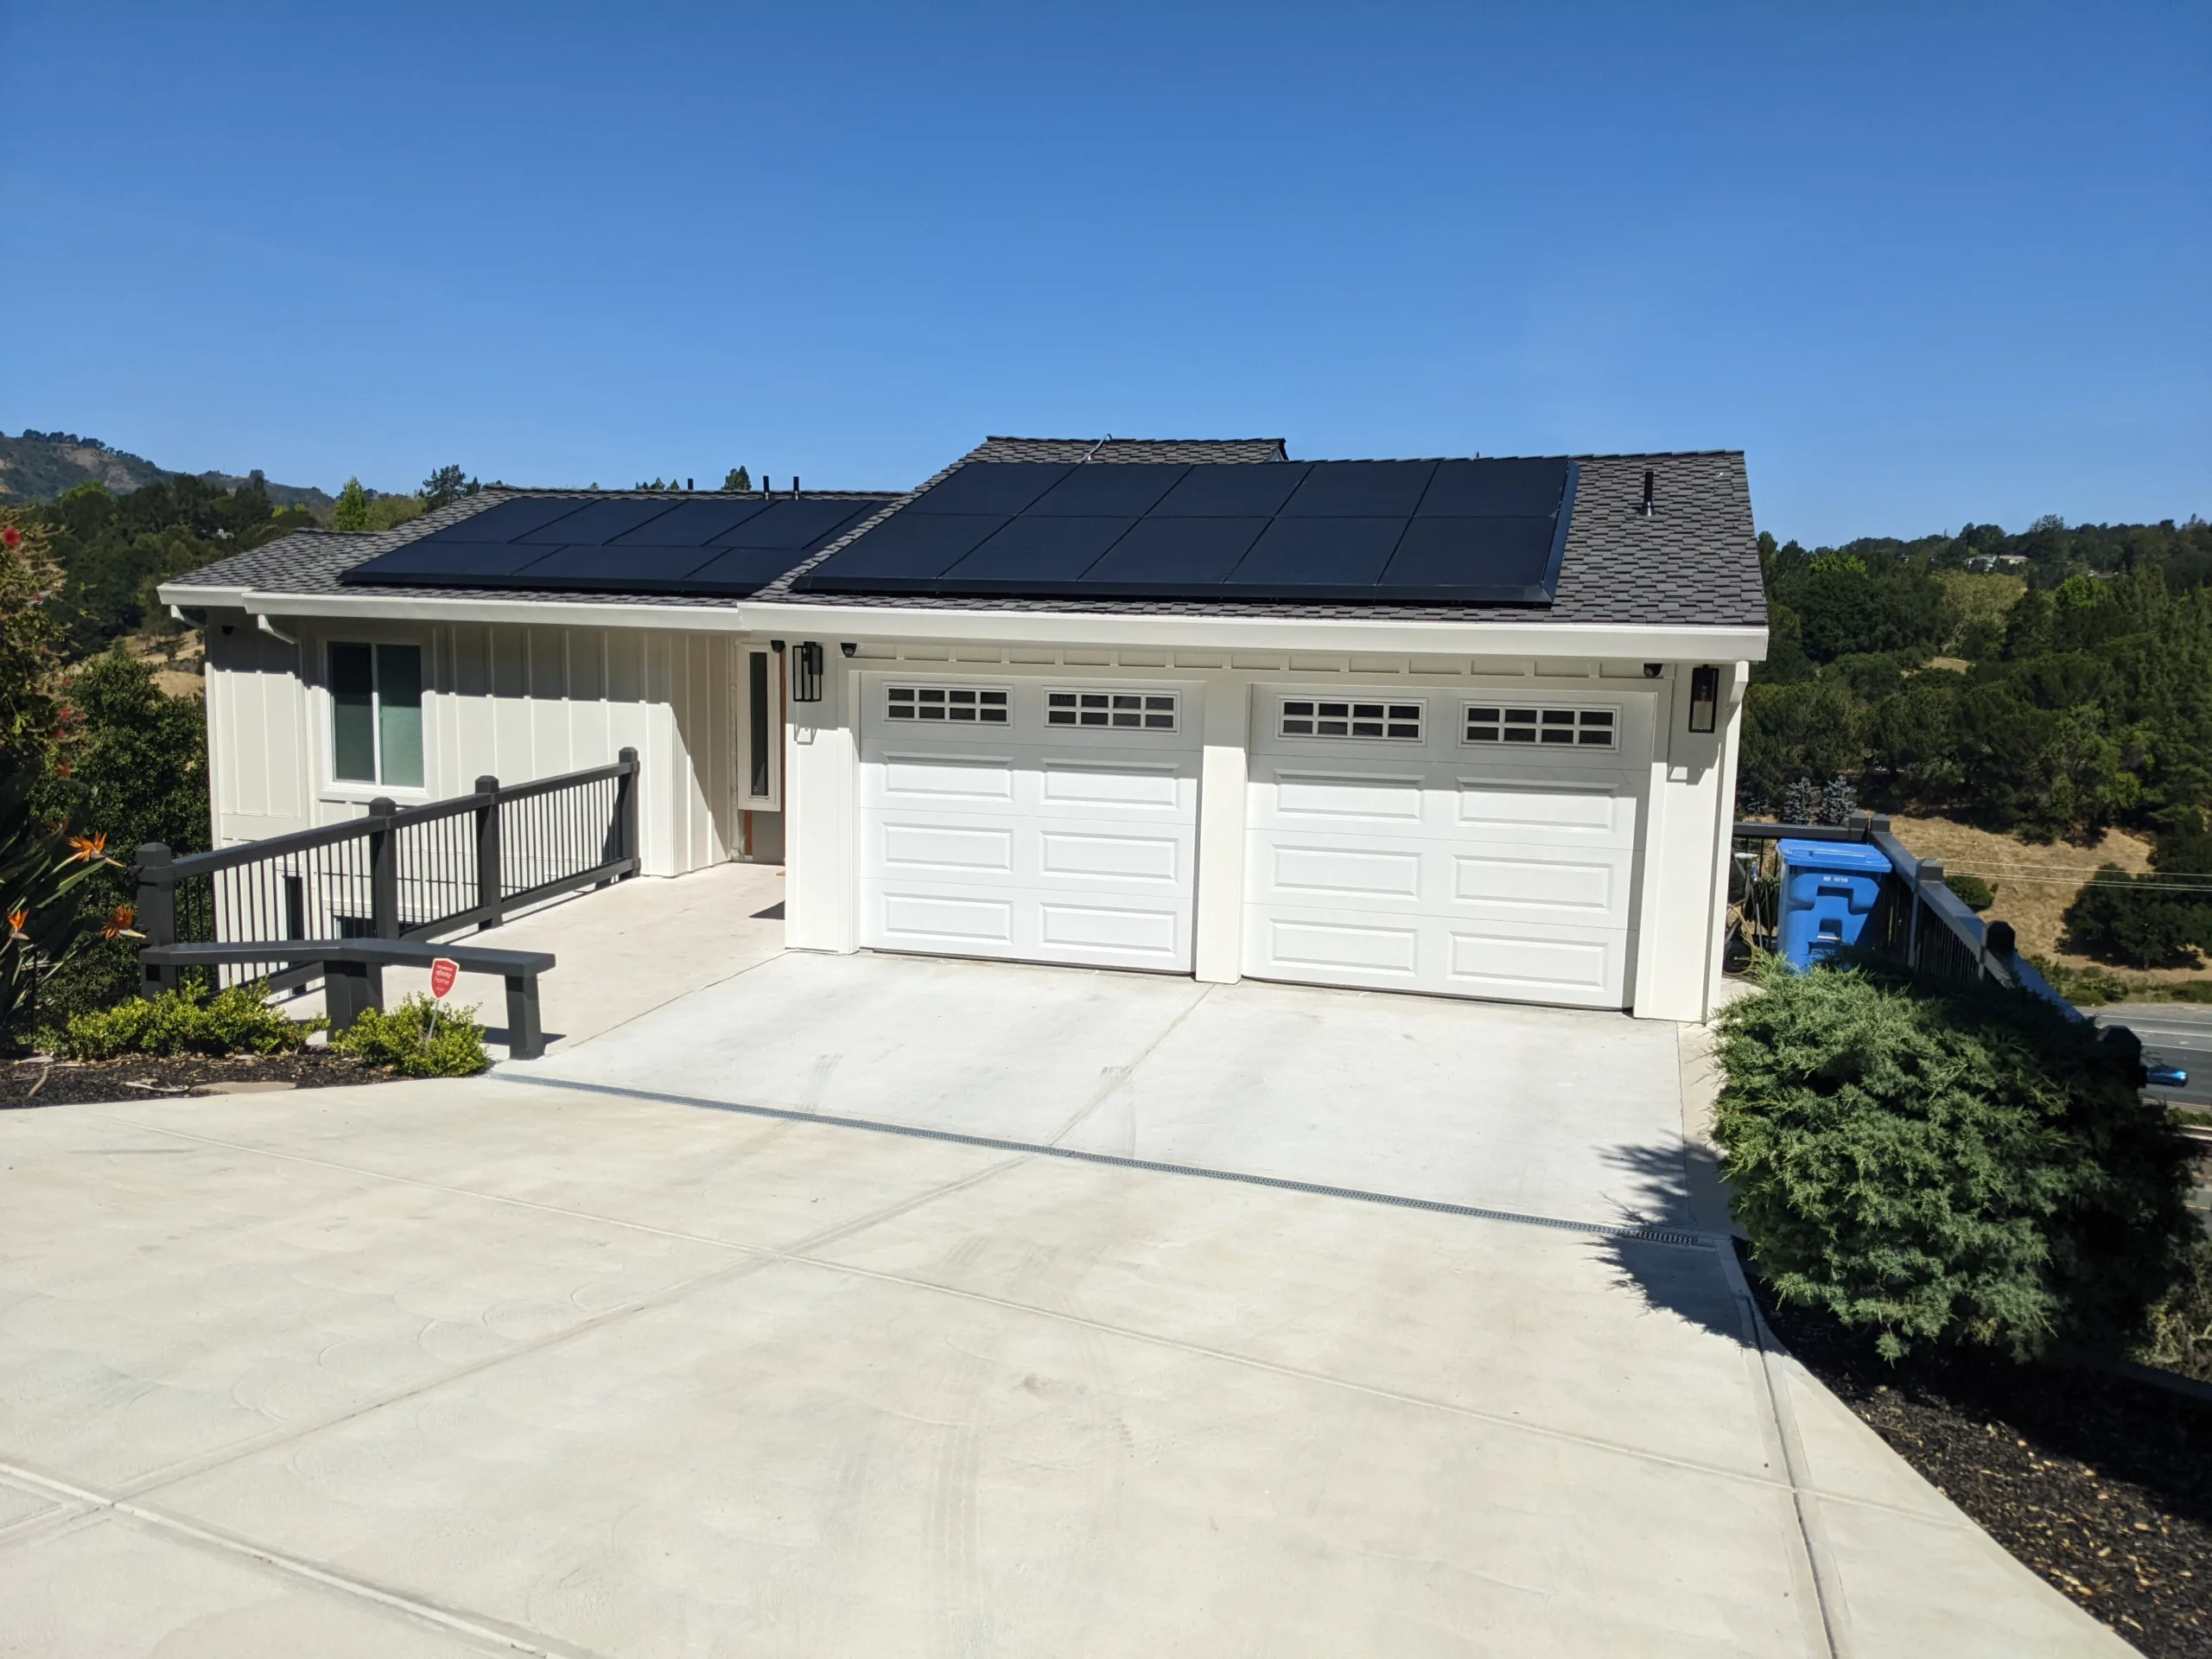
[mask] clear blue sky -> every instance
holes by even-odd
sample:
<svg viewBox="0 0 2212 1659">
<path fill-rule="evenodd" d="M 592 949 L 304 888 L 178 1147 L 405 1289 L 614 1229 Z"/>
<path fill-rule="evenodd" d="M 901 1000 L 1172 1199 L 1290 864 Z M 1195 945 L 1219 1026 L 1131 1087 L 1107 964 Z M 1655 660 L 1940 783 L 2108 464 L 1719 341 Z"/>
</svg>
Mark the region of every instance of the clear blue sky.
<svg viewBox="0 0 2212 1659">
<path fill-rule="evenodd" d="M 730 464 L 815 486 L 904 486 L 989 434 L 1285 436 L 1300 457 L 1743 447 L 1762 527 L 1809 541 L 2032 519 L 2157 519 L 2212 507 L 2212 7 L 2174 5 L 1395 8 L 1021 6 L 865 10 L 712 7 L 41 5 L 0 0 L 0 178 L 10 230 L 0 276 L 0 426 L 81 431 L 173 467 L 404 489 L 445 461 L 513 482 L 625 485 L 671 471 L 717 480 Z"/>
</svg>

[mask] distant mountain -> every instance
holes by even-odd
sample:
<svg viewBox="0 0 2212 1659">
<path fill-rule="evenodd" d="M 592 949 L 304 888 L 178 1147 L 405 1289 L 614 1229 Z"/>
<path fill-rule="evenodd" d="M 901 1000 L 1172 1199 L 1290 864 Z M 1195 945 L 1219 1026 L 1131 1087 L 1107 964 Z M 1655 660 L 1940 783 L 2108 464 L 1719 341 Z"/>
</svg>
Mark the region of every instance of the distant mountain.
<svg viewBox="0 0 2212 1659">
<path fill-rule="evenodd" d="M 27 429 L 17 438 L 0 434 L 0 501 L 27 504 L 48 501 L 81 484 L 97 480 L 116 494 L 124 493 L 172 477 L 171 472 L 135 454 L 111 448 L 102 442 L 73 434 Z M 264 482 L 274 505 L 302 505 L 323 513 L 334 505 L 334 498 L 319 488 Z M 249 478 L 209 471 L 198 476 L 214 487 L 228 490 L 247 484 Z"/>
</svg>

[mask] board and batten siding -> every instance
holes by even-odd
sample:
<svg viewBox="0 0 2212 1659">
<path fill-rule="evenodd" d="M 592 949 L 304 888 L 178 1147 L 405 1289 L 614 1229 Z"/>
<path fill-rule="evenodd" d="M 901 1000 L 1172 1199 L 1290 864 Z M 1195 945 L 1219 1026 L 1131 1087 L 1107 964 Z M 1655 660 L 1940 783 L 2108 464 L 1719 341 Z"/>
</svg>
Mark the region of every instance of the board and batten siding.
<svg viewBox="0 0 2212 1659">
<path fill-rule="evenodd" d="M 641 756 L 640 831 L 645 874 L 670 876 L 741 855 L 742 639 L 664 630 L 515 626 L 290 623 L 296 646 L 257 631 L 251 617 L 218 612 L 209 617 L 207 682 L 215 843 L 225 846 L 359 816 L 373 796 L 387 793 L 402 804 L 465 794 L 486 773 L 511 785 L 609 763 L 627 746 Z M 338 781 L 332 775 L 326 645 L 334 640 L 417 644 L 423 651 L 424 787 L 413 791 Z M 755 845 L 780 846 L 780 836 L 762 836 L 756 812 Z"/>
</svg>

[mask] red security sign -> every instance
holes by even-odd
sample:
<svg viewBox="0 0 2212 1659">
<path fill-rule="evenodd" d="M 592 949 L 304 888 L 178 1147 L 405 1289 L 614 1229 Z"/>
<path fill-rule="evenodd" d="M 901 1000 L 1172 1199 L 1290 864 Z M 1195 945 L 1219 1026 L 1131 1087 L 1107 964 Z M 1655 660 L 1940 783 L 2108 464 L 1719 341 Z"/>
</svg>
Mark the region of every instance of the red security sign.
<svg viewBox="0 0 2212 1659">
<path fill-rule="evenodd" d="M 434 960 L 430 968 L 429 981 L 434 997 L 443 998 L 453 988 L 460 970 L 458 963 L 451 959 L 441 957 Z"/>
</svg>

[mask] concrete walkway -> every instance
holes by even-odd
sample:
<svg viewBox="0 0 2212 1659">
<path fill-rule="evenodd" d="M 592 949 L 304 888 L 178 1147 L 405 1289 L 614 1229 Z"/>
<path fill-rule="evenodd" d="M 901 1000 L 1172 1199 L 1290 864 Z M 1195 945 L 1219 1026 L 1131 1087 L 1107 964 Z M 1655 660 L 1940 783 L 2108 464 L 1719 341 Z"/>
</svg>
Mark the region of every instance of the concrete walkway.
<svg viewBox="0 0 2212 1659">
<path fill-rule="evenodd" d="M 1658 1093 L 1558 1117 L 1597 1077 L 1596 1021 L 1407 1000 L 967 964 L 782 958 L 547 1061 L 485 1079 L 0 1114 L 0 1654 L 1108 1654 L 2125 1655 L 2126 1648 L 2006 1556 L 1787 1358 L 1764 1351 L 1730 1255 L 1678 1223 L 1665 1241 L 1609 1230 L 1625 1213 L 1674 1220 L 1662 1196 L 1629 1200 L 1592 1137 L 1664 1135 Z M 1407 1190 L 1412 1205 L 1131 1164 L 1124 1147 L 1221 1169 Z M 1674 1030 L 1613 1020 L 1624 1071 L 1655 1033 L 1672 1094 Z M 1457 1082 L 1467 1124 L 1433 1158 L 1421 1149 Z M 1503 1193 L 1548 1207 L 1519 1220 L 1465 1202 Z"/>
</svg>

